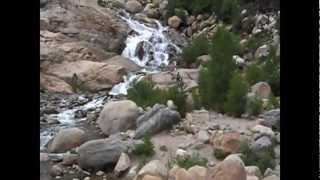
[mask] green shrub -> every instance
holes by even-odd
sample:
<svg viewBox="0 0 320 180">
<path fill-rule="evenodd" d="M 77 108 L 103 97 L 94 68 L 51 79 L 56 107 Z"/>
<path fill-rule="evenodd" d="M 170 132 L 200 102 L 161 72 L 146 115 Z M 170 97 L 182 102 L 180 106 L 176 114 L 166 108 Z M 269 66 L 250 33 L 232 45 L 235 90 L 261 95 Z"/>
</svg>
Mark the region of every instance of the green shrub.
<svg viewBox="0 0 320 180">
<path fill-rule="evenodd" d="M 206 68 L 203 68 L 200 73 L 199 82 L 199 89 L 201 100 L 204 106 L 210 107 L 218 111 L 222 111 L 224 102 L 226 101 L 227 93 L 229 82 L 236 67 L 235 63 L 232 57 L 239 48 L 239 44 L 232 33 L 227 31 L 223 28 L 219 28 L 216 33 L 212 42 L 210 50 L 210 54 L 213 60 L 209 62 Z"/>
<path fill-rule="evenodd" d="M 169 164 L 171 167 L 175 164 L 182 168 L 188 169 L 196 165 L 203 166 L 205 167 L 208 161 L 206 158 L 200 157 L 201 156 L 197 153 L 193 153 L 190 157 L 181 158 L 183 157 L 181 157 L 173 159 Z"/>
<path fill-rule="evenodd" d="M 153 83 L 148 81 L 140 81 L 133 86 L 133 87 L 128 90 L 128 99 L 134 101 L 137 105 L 146 108 L 144 107 L 152 106 L 157 103 L 164 104 L 166 103 L 165 98 L 163 98 L 163 91 L 159 89 L 155 89 Z"/>
<path fill-rule="evenodd" d="M 259 82 L 264 80 L 265 75 L 261 67 L 260 68 L 257 64 L 254 64 L 250 65 L 246 71 L 245 77 L 246 75 L 246 79 L 250 86 L 255 84 Z"/>
<path fill-rule="evenodd" d="M 195 62 L 196 62 L 196 58 L 202 55 L 208 54 L 209 42 L 206 38 L 205 36 L 199 36 L 199 37 L 193 40 L 188 46 L 183 49 L 182 56 L 185 61 L 188 65 L 190 65 Z"/>
<path fill-rule="evenodd" d="M 177 109 L 181 116 L 184 117 L 186 112 L 186 94 L 176 86 L 172 87 L 167 90 L 163 90 L 156 88 L 155 88 L 153 83 L 148 81 L 140 81 L 133 86 L 133 87 L 128 90 L 128 93 L 127 98 L 130 100 L 134 101 L 137 105 L 145 108 L 146 107 L 155 105 L 157 103 L 162 104 L 166 104 L 167 100 L 172 100 L 177 107 Z"/>
<path fill-rule="evenodd" d="M 138 155 L 136 156 L 147 157 L 151 156 L 155 153 L 154 149 L 154 146 L 151 140 L 151 137 L 148 135 L 146 135 L 143 139 L 143 143 L 139 144 L 137 144 L 135 145 L 133 150 L 133 154 Z"/>
<path fill-rule="evenodd" d="M 247 113 L 251 116 L 256 116 L 260 114 L 262 112 L 263 108 L 263 104 L 262 100 L 258 97 L 250 97 L 249 99 L 248 97 L 247 104 Z"/>
<path fill-rule="evenodd" d="M 236 73 L 235 73 L 230 81 L 229 90 L 228 88 L 227 96 L 227 100 L 225 104 L 225 112 L 227 112 L 227 114 L 237 117 L 240 117 L 242 113 L 244 113 L 246 109 L 246 103 L 247 97 L 246 97 L 248 90 L 248 86 L 246 82 L 243 79 L 240 74 Z"/>
<path fill-rule="evenodd" d="M 239 17 L 240 13 L 240 5 L 238 0 L 223 0 L 221 6 L 222 7 L 216 7 L 220 9 L 217 10 L 218 14 L 222 20 L 230 23 L 234 21 L 235 21 L 235 19 Z"/>
<path fill-rule="evenodd" d="M 261 157 L 258 156 L 252 151 L 247 143 L 243 143 L 242 145 L 241 143 L 240 151 L 242 155 L 242 159 L 245 165 L 248 166 L 257 166 L 262 171 L 260 172 L 265 172 L 266 169 L 269 168 L 273 169 L 274 168 L 276 163 L 274 158 L 275 156 L 273 149 L 271 148 Z"/>
<path fill-rule="evenodd" d="M 177 107 L 178 112 L 179 112 L 182 117 L 185 117 L 186 111 L 186 99 L 187 95 L 181 90 L 180 90 L 175 86 L 170 88 L 169 87 L 168 91 L 164 92 L 166 93 L 165 99 L 168 100 L 172 100 Z"/>
<path fill-rule="evenodd" d="M 271 110 L 279 107 L 280 105 L 278 100 L 271 92 L 271 94 L 268 99 L 268 103 L 266 109 L 267 110 Z"/>
</svg>

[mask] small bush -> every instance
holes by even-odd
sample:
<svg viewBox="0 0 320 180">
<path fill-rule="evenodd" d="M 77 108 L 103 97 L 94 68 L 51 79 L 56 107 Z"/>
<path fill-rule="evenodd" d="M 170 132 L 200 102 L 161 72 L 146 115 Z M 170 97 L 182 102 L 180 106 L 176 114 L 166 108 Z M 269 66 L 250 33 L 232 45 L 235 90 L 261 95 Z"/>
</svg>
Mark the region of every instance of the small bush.
<svg viewBox="0 0 320 180">
<path fill-rule="evenodd" d="M 278 100 L 271 92 L 271 94 L 268 99 L 268 103 L 266 109 L 267 110 L 271 110 L 277 108 L 279 108 L 280 105 Z"/>
<path fill-rule="evenodd" d="M 165 98 L 162 97 L 164 93 L 163 92 L 163 91 L 159 89 L 155 89 L 153 83 L 148 81 L 140 81 L 133 86 L 133 87 L 128 90 L 128 99 L 129 99 L 135 102 L 137 105 L 146 108 L 144 107 L 152 106 L 157 103 L 164 104 L 166 103 Z"/>
<path fill-rule="evenodd" d="M 199 37 L 193 40 L 188 46 L 183 49 L 182 56 L 185 61 L 188 64 L 186 65 L 191 65 L 191 64 L 196 62 L 196 58 L 202 55 L 208 54 L 209 42 L 206 38 L 205 36 L 199 36 Z"/>
<path fill-rule="evenodd" d="M 228 87 L 229 87 L 229 82 L 232 77 L 232 75 L 236 69 L 235 63 L 232 57 L 235 54 L 239 47 L 239 43 L 237 37 L 233 33 L 229 32 L 222 27 L 218 29 L 215 35 L 210 49 L 210 54 L 213 60 L 208 63 L 207 67 L 202 69 L 200 73 L 199 82 L 199 89 L 201 100 L 204 106 L 210 107 L 218 111 L 223 111 L 223 106 L 226 100 Z"/>
<path fill-rule="evenodd" d="M 252 151 L 247 143 L 243 143 L 242 145 L 241 143 L 240 151 L 242 155 L 242 159 L 245 165 L 248 166 L 257 166 L 262 171 L 260 172 L 265 172 L 266 169 L 269 168 L 273 169 L 274 168 L 276 163 L 274 159 L 275 155 L 273 149 L 271 148 L 261 157 L 259 157 Z"/>
<path fill-rule="evenodd" d="M 246 82 L 243 79 L 240 74 L 236 73 L 235 73 L 230 81 L 229 90 L 228 88 L 227 96 L 227 100 L 225 104 L 225 112 L 227 112 L 227 114 L 237 117 L 240 117 L 243 112 L 244 114 L 246 107 L 246 101 L 247 97 L 246 97 L 248 90 L 248 86 Z"/>
<path fill-rule="evenodd" d="M 169 163 L 171 167 L 172 166 L 175 164 L 182 168 L 188 169 L 196 165 L 202 166 L 206 166 L 206 165 L 208 161 L 206 158 L 200 157 L 201 156 L 197 153 L 193 153 L 190 157 L 182 158 L 177 158 L 173 160 Z"/>
<path fill-rule="evenodd" d="M 222 20 L 230 23 L 234 21 L 235 21 L 235 19 L 239 17 L 240 13 L 240 5 L 238 0 L 223 0 L 221 6 L 217 12 L 218 12 L 218 14 Z"/>
<path fill-rule="evenodd" d="M 263 108 L 263 103 L 261 99 L 257 97 L 252 97 L 247 100 L 247 113 L 251 116 L 256 116 L 260 114 L 262 112 Z"/>
<path fill-rule="evenodd" d="M 184 117 L 186 113 L 186 96 L 187 96 L 183 91 L 178 89 L 178 88 L 174 86 L 174 87 L 169 88 L 168 91 L 165 92 L 165 99 L 168 100 L 172 100 L 177 107 L 177 109 L 181 116 Z"/>
<path fill-rule="evenodd" d="M 137 144 L 135 145 L 133 150 L 133 154 L 137 155 L 141 157 L 146 157 L 144 158 L 151 156 L 155 153 L 154 150 L 154 146 L 151 140 L 151 137 L 148 135 L 146 135 L 143 139 L 143 143 L 141 144 Z"/>
<path fill-rule="evenodd" d="M 186 94 L 176 86 L 172 87 L 167 90 L 163 90 L 156 88 L 155 88 L 153 83 L 148 81 L 140 81 L 133 86 L 133 87 L 128 90 L 128 99 L 134 101 L 137 105 L 146 108 L 144 107 L 152 106 L 157 103 L 162 104 L 166 104 L 167 100 L 172 100 L 177 107 L 177 110 L 183 118 L 186 112 Z"/>
<path fill-rule="evenodd" d="M 250 65 L 246 71 L 246 74 L 245 74 L 247 82 L 248 82 L 250 86 L 255 84 L 259 82 L 264 80 L 265 75 L 262 69 L 263 68 L 260 68 L 257 64 L 254 64 Z"/>
</svg>

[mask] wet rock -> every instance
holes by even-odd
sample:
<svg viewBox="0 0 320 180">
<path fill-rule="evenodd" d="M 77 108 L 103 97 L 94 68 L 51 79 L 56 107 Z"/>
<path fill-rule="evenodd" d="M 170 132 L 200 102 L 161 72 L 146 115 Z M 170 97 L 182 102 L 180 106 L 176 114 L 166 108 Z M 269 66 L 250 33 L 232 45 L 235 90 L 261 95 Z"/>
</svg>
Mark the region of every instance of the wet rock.
<svg viewBox="0 0 320 180">
<path fill-rule="evenodd" d="M 108 64 L 112 65 L 116 65 L 117 66 L 122 67 L 128 72 L 135 72 L 141 69 L 141 67 L 140 67 L 132 61 L 129 59 L 125 57 L 118 55 L 116 56 L 115 56 L 111 58 L 104 61 L 105 62 Z"/>
<path fill-rule="evenodd" d="M 128 130 L 129 129 L 135 127 L 135 122 L 139 115 L 139 109 L 137 105 L 132 101 L 126 100 L 121 100 L 123 101 L 118 101 L 110 102 L 106 104 L 101 112 L 97 122 L 99 126 L 104 134 L 108 135 L 119 132 Z"/>
<path fill-rule="evenodd" d="M 135 138 L 140 138 L 147 134 L 154 134 L 166 129 L 179 122 L 181 118 L 179 113 L 176 111 L 172 110 L 167 107 L 163 105 L 162 105 L 157 104 L 153 106 L 152 110 L 145 113 L 144 115 L 140 116 L 137 120 L 137 128 L 135 136 Z"/>
<path fill-rule="evenodd" d="M 120 157 L 114 169 L 114 171 L 116 174 L 120 174 L 120 173 L 125 171 L 130 168 L 131 164 L 131 162 L 129 156 L 125 153 L 121 153 Z"/>
<path fill-rule="evenodd" d="M 251 89 L 252 93 L 253 93 L 257 96 L 262 99 L 266 99 L 269 98 L 269 97 L 271 93 L 271 88 L 267 82 L 259 82 L 257 83 L 251 87 Z"/>
<path fill-rule="evenodd" d="M 149 175 L 158 177 L 163 180 L 167 178 L 168 174 L 168 170 L 164 164 L 161 161 L 157 160 L 152 160 L 143 167 L 141 169 L 138 173 L 136 177 L 136 180 L 140 180 L 144 179 L 144 176 Z"/>
<path fill-rule="evenodd" d="M 103 169 L 109 166 L 110 165 L 115 165 L 121 154 L 121 153 L 127 151 L 128 147 L 124 142 L 117 138 L 111 138 L 106 139 L 92 140 L 87 142 L 80 146 L 78 152 L 80 157 L 79 160 L 79 165 L 82 169 L 89 170 L 94 170 Z"/>
<path fill-rule="evenodd" d="M 143 12 L 148 16 L 146 17 L 158 19 L 160 15 L 160 14 L 159 10 L 155 8 L 154 4 L 150 4 L 152 3 L 148 4 L 147 4 L 144 9 Z"/>
<path fill-rule="evenodd" d="M 139 2 L 135 0 L 129 0 L 125 5 L 125 9 L 129 12 L 135 14 L 133 13 L 137 13 L 143 10 L 141 9 L 143 8 L 140 2 Z"/>
<path fill-rule="evenodd" d="M 177 29 L 180 25 L 182 21 L 178 16 L 173 16 L 169 18 L 168 21 L 168 25 L 173 28 Z"/>
<path fill-rule="evenodd" d="M 49 147 L 49 152 L 58 153 L 62 153 L 67 151 L 82 144 L 85 140 L 85 132 L 82 130 L 78 128 L 70 128 L 66 129 L 63 129 L 59 131 L 59 132 L 54 138 L 52 142 Z"/>
<path fill-rule="evenodd" d="M 246 180 L 247 175 L 244 167 L 244 164 L 240 158 L 236 155 L 232 154 L 227 157 L 221 162 L 212 168 L 208 168 L 207 174 L 206 176 L 206 180 Z"/>
</svg>

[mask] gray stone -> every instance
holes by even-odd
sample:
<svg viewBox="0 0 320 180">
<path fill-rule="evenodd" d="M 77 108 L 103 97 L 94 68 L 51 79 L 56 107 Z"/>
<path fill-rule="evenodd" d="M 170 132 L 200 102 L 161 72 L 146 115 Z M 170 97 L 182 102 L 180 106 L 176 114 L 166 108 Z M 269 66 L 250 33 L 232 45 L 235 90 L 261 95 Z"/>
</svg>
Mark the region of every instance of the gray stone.
<svg viewBox="0 0 320 180">
<path fill-rule="evenodd" d="M 139 1 L 134 0 L 130 0 L 126 3 L 125 8 L 126 10 L 131 13 L 137 13 L 143 10 L 141 9 L 143 8 L 141 4 L 142 3 L 137 2 Z"/>
<path fill-rule="evenodd" d="M 267 153 L 271 150 L 273 150 L 272 147 L 272 143 L 269 137 L 265 136 L 263 136 L 261 137 L 254 142 L 250 147 L 256 155 L 261 157 Z"/>
<path fill-rule="evenodd" d="M 280 109 L 278 108 L 279 109 L 275 109 L 265 112 L 263 115 L 264 121 L 261 122 L 262 125 L 272 128 L 274 128 L 279 131 L 280 131 Z"/>
<path fill-rule="evenodd" d="M 114 165 L 120 157 L 121 153 L 127 151 L 128 147 L 124 142 L 117 138 L 111 138 L 111 137 L 107 139 L 102 139 L 89 141 L 80 146 L 78 152 L 80 156 L 79 161 L 79 165 L 82 169 L 89 170 L 96 170 L 103 169 L 109 165 Z"/>
<path fill-rule="evenodd" d="M 180 115 L 177 111 L 172 110 L 167 107 L 163 105 L 162 105 L 157 104 L 153 106 L 152 110 L 147 112 L 143 115 L 138 118 L 137 121 L 137 128 L 135 136 L 135 138 L 140 138 L 147 134 L 154 134 L 170 127 L 180 121 L 181 118 Z"/>
</svg>

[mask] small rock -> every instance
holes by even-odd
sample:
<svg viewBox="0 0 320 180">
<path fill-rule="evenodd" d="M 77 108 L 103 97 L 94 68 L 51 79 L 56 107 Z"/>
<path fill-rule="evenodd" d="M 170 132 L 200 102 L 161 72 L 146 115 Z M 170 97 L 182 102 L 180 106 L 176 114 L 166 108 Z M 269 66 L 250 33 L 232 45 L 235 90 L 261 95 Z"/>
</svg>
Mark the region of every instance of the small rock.
<svg viewBox="0 0 320 180">
<path fill-rule="evenodd" d="M 168 100 L 167 103 L 167 107 L 173 110 L 176 110 L 177 108 L 172 100 Z"/>
<path fill-rule="evenodd" d="M 90 180 L 90 177 L 86 177 L 82 180 Z"/>
<path fill-rule="evenodd" d="M 210 55 L 203 55 L 198 57 L 197 56 L 197 61 L 201 63 L 199 64 L 205 65 L 206 64 L 212 59 Z"/>
<path fill-rule="evenodd" d="M 105 173 L 103 171 L 99 171 L 97 172 L 96 173 L 97 176 L 101 176 Z"/>
<path fill-rule="evenodd" d="M 125 153 L 121 153 L 120 157 L 114 169 L 114 171 L 116 174 L 120 174 L 121 172 L 125 171 L 130 167 L 131 163 L 129 156 Z"/>
<path fill-rule="evenodd" d="M 169 18 L 168 21 L 168 25 L 173 28 L 177 29 L 180 25 L 182 21 L 178 16 L 173 16 Z"/>
<path fill-rule="evenodd" d="M 251 87 L 252 94 L 253 93 L 257 96 L 262 99 L 268 99 L 271 94 L 271 89 L 270 85 L 266 82 L 259 82 L 255 84 Z"/>
<path fill-rule="evenodd" d="M 40 153 L 40 162 L 45 162 L 50 160 L 48 159 L 50 159 L 48 154 L 46 153 Z"/>
<path fill-rule="evenodd" d="M 182 149 L 177 149 L 177 150 L 175 154 L 176 158 L 182 158 L 183 159 L 189 156 L 188 152 Z"/>
<path fill-rule="evenodd" d="M 198 134 L 198 138 L 201 142 L 206 143 L 208 143 L 210 138 L 208 132 L 204 130 L 200 130 Z"/>
<path fill-rule="evenodd" d="M 251 132 L 257 133 L 262 136 L 264 135 L 268 136 L 272 139 L 274 139 L 275 135 L 274 131 L 272 131 L 272 129 L 268 127 L 260 125 L 258 125 L 254 126 L 251 130 L 253 131 Z"/>
<path fill-rule="evenodd" d="M 255 176 L 261 178 L 262 176 L 262 174 L 260 170 L 257 166 L 247 166 L 246 168 L 245 166 L 246 173 L 247 171 L 247 176 Z"/>
<path fill-rule="evenodd" d="M 269 46 L 267 45 L 263 45 L 257 49 L 255 53 L 255 58 L 258 59 L 262 57 L 266 57 L 269 53 Z"/>
<path fill-rule="evenodd" d="M 63 173 L 63 169 L 58 165 L 53 165 L 50 172 L 51 176 L 61 176 Z"/>
<path fill-rule="evenodd" d="M 140 177 L 146 175 L 156 176 L 157 177 L 165 178 L 168 176 L 168 170 L 164 164 L 161 161 L 157 160 L 152 160 L 143 167 L 141 169 L 137 175 L 137 177 Z"/>
<path fill-rule="evenodd" d="M 137 13 L 143 10 L 141 9 L 143 8 L 141 4 L 142 3 L 137 2 L 139 1 L 134 0 L 130 0 L 125 4 L 125 8 L 128 12 L 133 13 Z"/>
</svg>

